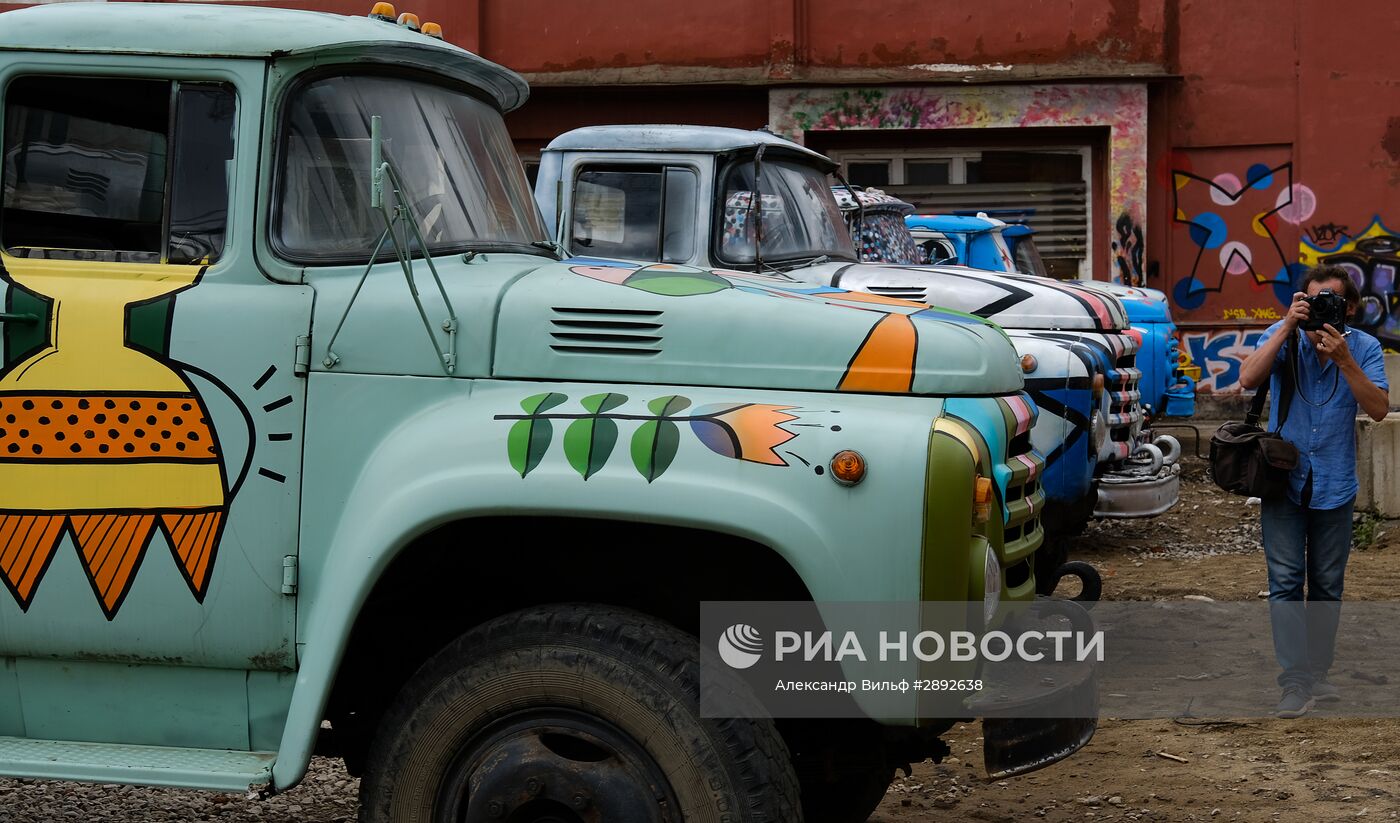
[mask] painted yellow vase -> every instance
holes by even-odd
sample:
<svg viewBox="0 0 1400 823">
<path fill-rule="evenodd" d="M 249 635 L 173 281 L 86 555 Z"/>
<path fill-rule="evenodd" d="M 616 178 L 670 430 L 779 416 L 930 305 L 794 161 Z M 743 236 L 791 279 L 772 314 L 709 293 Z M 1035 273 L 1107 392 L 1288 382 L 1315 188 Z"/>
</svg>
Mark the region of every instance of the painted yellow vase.
<svg viewBox="0 0 1400 823">
<path fill-rule="evenodd" d="M 127 345 L 128 307 L 193 286 L 203 268 L 177 265 L 29 259 L 2 257 L 8 279 L 52 300 L 48 344 L 0 377 L 0 576 L 26 610 L 64 532 L 72 533 L 93 588 L 109 620 L 116 614 L 156 529 L 163 529 L 193 594 L 203 601 L 226 508 L 226 488 L 217 439 L 197 391 L 181 373 L 157 356 Z"/>
</svg>

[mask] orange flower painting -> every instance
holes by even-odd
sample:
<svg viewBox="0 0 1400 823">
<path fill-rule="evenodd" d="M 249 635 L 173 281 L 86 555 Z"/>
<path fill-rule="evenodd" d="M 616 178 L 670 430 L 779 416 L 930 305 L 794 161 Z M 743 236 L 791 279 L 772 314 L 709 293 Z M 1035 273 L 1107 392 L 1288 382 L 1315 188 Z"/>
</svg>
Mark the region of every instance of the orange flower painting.
<svg viewBox="0 0 1400 823">
<path fill-rule="evenodd" d="M 783 423 L 799 419 L 786 411 L 795 407 L 763 404 L 746 404 L 734 406 L 719 404 L 700 407 L 689 421 L 693 431 L 705 446 L 718 454 L 735 459 L 764 464 L 783 466 L 789 465 L 777 452 L 777 448 L 798 435 L 782 427 Z"/>
</svg>

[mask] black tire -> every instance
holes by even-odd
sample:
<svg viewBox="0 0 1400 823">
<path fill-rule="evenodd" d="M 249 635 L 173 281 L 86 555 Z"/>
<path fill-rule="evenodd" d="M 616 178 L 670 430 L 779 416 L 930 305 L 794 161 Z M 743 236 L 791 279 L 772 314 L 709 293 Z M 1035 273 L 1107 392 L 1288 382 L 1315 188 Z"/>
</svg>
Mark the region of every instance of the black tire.
<svg viewBox="0 0 1400 823">
<path fill-rule="evenodd" d="M 1102 577 L 1096 568 L 1084 561 L 1070 561 L 1063 564 L 1056 570 L 1055 586 L 1065 577 L 1077 577 L 1082 583 L 1081 591 L 1071 599 L 1087 605 L 1097 602 L 1102 594 Z"/>
<path fill-rule="evenodd" d="M 362 823 L 440 823 L 466 815 L 476 819 L 530 819 L 536 808 L 569 820 L 568 799 L 585 804 L 604 821 L 656 820 L 773 823 L 801 821 L 798 784 L 785 745 L 770 720 L 701 718 L 699 712 L 699 644 L 696 638 L 642 613 L 606 606 L 568 604 L 528 609 L 494 619 L 467 632 L 428 661 L 404 687 L 383 718 L 369 752 L 360 798 Z M 594 788 L 563 788 L 563 799 L 550 794 L 577 777 L 602 781 Z M 496 792 L 498 786 L 524 786 L 529 782 L 529 800 Z M 618 811 L 625 798 L 640 798 L 645 814 L 634 805 Z M 473 804 L 501 802 L 486 815 Z M 529 756 L 513 755 L 522 745 Z M 549 757 L 563 764 L 555 772 Z"/>
</svg>

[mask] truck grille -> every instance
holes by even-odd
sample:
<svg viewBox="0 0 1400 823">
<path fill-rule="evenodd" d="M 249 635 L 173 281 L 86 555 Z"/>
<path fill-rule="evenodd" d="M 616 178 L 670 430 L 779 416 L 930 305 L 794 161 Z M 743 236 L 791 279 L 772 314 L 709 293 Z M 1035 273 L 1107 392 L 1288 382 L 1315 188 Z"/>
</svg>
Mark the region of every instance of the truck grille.
<svg viewBox="0 0 1400 823">
<path fill-rule="evenodd" d="M 1136 367 L 1136 358 L 1141 344 L 1134 336 L 1126 334 L 1108 335 L 1109 342 L 1115 349 L 1114 367 L 1105 375 L 1105 390 L 1107 394 L 1108 430 L 1108 440 L 1106 447 L 1112 454 L 1101 454 L 1099 459 L 1120 460 L 1129 457 L 1144 423 L 1140 392 L 1141 370 Z"/>
<path fill-rule="evenodd" d="M 952 398 L 946 401 L 944 416 L 935 422 L 935 430 L 951 434 L 964 442 L 976 457 L 980 473 L 993 479 L 996 492 L 996 504 L 992 522 L 987 524 L 986 535 L 1001 563 L 1008 592 L 1029 582 L 1034 553 L 1044 540 L 1041 519 L 1046 497 L 1040 484 L 1045 462 L 1031 448 L 1030 433 L 1038 411 L 1025 393 L 994 398 Z"/>
<path fill-rule="evenodd" d="M 557 352 L 572 354 L 597 354 L 617 356 L 650 357 L 661 353 L 662 335 L 661 311 L 654 311 L 602 308 L 554 307 L 551 336 L 551 349 Z"/>
<path fill-rule="evenodd" d="M 993 470 L 998 476 L 1005 472 L 1002 554 L 1003 569 L 1029 557 L 1042 542 L 1043 536 L 1040 520 L 1045 498 L 1040 482 L 1044 466 L 1043 459 L 1032 451 L 1030 443 L 1030 430 L 1035 421 L 1036 409 L 1025 395 L 1015 395 L 996 399 L 1005 410 L 1010 437 L 1004 463 Z"/>
</svg>

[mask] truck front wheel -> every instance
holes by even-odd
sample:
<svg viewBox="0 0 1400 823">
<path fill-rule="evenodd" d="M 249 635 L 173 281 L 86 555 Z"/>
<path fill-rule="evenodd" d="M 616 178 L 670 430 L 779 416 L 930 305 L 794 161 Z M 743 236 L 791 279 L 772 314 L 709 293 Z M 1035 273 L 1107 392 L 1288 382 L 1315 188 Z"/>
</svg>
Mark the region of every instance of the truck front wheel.
<svg viewBox="0 0 1400 823">
<path fill-rule="evenodd" d="M 606 606 L 560 605 L 508 614 L 472 629 L 429 660 L 405 686 L 383 718 L 370 750 L 360 800 L 363 823 L 531 822 L 667 823 L 685 821 L 753 821 L 757 823 L 800 821 L 797 781 L 786 748 L 771 721 L 701 718 L 698 707 L 699 645 L 695 637 L 640 613 Z"/>
</svg>

